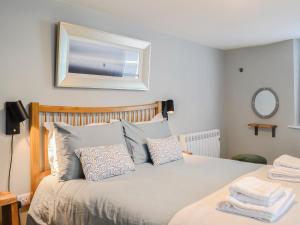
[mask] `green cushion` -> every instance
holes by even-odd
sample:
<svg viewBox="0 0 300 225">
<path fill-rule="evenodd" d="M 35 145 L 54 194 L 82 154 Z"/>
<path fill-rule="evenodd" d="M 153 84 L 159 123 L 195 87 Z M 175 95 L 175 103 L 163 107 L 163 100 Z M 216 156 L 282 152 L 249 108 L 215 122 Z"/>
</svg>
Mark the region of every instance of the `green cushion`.
<svg viewBox="0 0 300 225">
<path fill-rule="evenodd" d="M 236 160 L 246 162 L 261 164 L 267 164 L 267 160 L 263 157 L 258 155 L 250 154 L 241 154 L 237 155 L 231 158 L 234 160 Z"/>
</svg>

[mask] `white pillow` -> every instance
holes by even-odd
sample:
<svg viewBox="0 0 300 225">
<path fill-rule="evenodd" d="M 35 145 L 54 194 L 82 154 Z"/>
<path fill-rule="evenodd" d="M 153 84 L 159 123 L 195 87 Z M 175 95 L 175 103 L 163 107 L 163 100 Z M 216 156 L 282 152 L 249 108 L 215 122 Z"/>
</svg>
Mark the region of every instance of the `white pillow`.
<svg viewBox="0 0 300 225">
<path fill-rule="evenodd" d="M 55 131 L 53 122 L 46 122 L 42 125 L 48 130 L 48 155 L 49 163 L 52 175 L 57 175 L 58 173 L 58 167 L 56 151 L 56 150 Z M 65 126 L 67 126 L 69 125 L 63 122 L 58 123 Z"/>
<path fill-rule="evenodd" d="M 164 119 L 162 115 L 162 113 L 160 113 L 156 114 L 150 121 L 134 122 L 133 124 L 144 124 L 156 122 L 162 122 Z"/>
<path fill-rule="evenodd" d="M 129 171 L 134 171 L 135 167 L 126 147 L 124 144 L 116 144 L 114 145 L 105 146 L 89 147 L 77 149 L 76 148 L 75 153 L 80 160 L 82 165 L 83 170 L 86 180 L 91 181 L 100 181 L 107 178 L 124 174 Z"/>
<path fill-rule="evenodd" d="M 163 113 L 159 113 L 155 115 L 151 120 L 152 121 L 160 121 L 160 122 L 164 120 L 164 118 L 162 114 Z"/>
<path fill-rule="evenodd" d="M 51 171 L 51 174 L 55 176 L 56 175 L 58 174 L 58 165 L 56 151 L 55 131 L 55 130 L 53 122 L 44 122 L 43 126 L 48 130 L 48 155 L 49 163 Z M 72 126 L 72 125 L 62 122 L 57 122 L 55 123 L 64 126 Z M 85 125 L 86 126 L 90 126 L 106 124 L 107 123 L 94 123 Z"/>
<path fill-rule="evenodd" d="M 178 160 L 183 158 L 182 153 L 182 148 L 176 136 L 169 136 L 171 137 L 157 139 L 153 139 L 147 138 L 147 143 L 150 155 L 151 158 L 154 165 L 159 165 L 170 162 Z"/>
</svg>

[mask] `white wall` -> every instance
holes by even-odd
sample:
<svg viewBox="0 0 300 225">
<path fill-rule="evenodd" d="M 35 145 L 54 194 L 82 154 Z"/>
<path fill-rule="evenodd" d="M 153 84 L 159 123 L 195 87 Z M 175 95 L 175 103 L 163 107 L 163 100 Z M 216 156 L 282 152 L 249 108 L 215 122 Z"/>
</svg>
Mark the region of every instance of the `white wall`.
<svg viewBox="0 0 300 225">
<path fill-rule="evenodd" d="M 300 157 L 300 130 L 295 130 L 288 128 L 288 125 L 292 125 L 294 121 L 293 98 L 293 74 L 293 40 L 269 45 L 226 51 L 225 54 L 225 115 L 225 128 L 227 156 L 230 157 L 236 154 L 243 153 L 248 153 L 257 154 L 267 157 L 269 164 L 278 156 L 285 153 Z M 251 105 L 252 96 L 256 90 L 262 87 L 270 87 L 275 90 L 279 97 L 279 111 L 275 116 L 269 119 L 260 119 L 252 112 Z M 251 122 L 278 124 L 276 138 L 271 138 L 271 131 L 259 131 L 259 136 L 254 136 L 254 130 L 247 128 L 247 124 Z M 240 67 L 244 67 L 244 73 L 238 72 Z"/>
<path fill-rule="evenodd" d="M 0 5 L 0 123 L 1 130 L 0 137 L 0 190 L 6 189 L 9 158 L 10 137 L 4 134 L 5 128 L 4 102 L 20 99 L 26 104 L 33 101 L 37 101 L 43 104 L 63 105 L 99 106 L 138 104 L 169 98 L 173 98 L 175 102 L 175 114 L 169 117 L 174 133 L 195 131 L 221 127 L 223 70 L 223 55 L 221 51 L 205 47 L 151 30 L 146 29 L 142 26 L 137 25 L 135 21 L 128 21 L 105 14 L 101 14 L 94 11 L 78 7 L 66 5 L 55 1 L 42 0 L 1 0 Z M 54 87 L 55 47 L 55 24 L 58 20 L 88 26 L 115 33 L 145 40 L 152 42 L 151 72 L 150 83 L 150 91 L 145 92 L 127 91 L 79 89 L 63 89 Z M 19 193 L 28 192 L 30 183 L 28 136 L 23 128 L 22 134 L 17 136 L 15 142 L 15 152 L 12 171 L 12 191 Z"/>
</svg>

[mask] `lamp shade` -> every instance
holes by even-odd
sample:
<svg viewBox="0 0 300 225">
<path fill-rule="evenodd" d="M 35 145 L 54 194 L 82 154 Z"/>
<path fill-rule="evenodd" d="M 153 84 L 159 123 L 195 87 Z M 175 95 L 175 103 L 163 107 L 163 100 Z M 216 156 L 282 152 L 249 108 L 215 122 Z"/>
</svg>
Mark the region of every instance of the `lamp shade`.
<svg viewBox="0 0 300 225">
<path fill-rule="evenodd" d="M 6 134 L 19 134 L 20 132 L 20 123 L 29 118 L 29 117 L 21 101 L 17 101 L 15 102 L 6 102 L 5 106 L 6 110 Z"/>
<path fill-rule="evenodd" d="M 169 113 L 173 113 L 174 111 L 174 104 L 173 100 L 168 100 L 166 101 L 167 111 Z"/>
<path fill-rule="evenodd" d="M 16 122 L 22 122 L 27 119 L 29 118 L 29 117 L 21 101 L 15 101 L 17 102 L 13 102 L 8 106 L 9 108 L 9 110 L 13 118 Z"/>
<path fill-rule="evenodd" d="M 170 114 L 174 112 L 174 104 L 173 100 L 170 99 L 166 101 L 162 101 L 162 110 L 163 108 L 162 114 L 164 118 L 168 119 L 168 114 Z"/>
</svg>

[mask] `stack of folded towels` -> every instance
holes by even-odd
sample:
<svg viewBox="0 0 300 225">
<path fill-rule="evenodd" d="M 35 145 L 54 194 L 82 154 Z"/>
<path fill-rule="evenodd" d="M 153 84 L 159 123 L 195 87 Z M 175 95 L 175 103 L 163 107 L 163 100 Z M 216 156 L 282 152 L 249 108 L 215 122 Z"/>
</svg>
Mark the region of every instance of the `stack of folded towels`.
<svg viewBox="0 0 300 225">
<path fill-rule="evenodd" d="M 232 184 L 229 188 L 230 193 L 224 201 L 219 202 L 217 209 L 224 212 L 228 212 L 253 218 L 266 222 L 272 222 L 276 221 L 279 217 L 283 215 L 292 204 L 295 198 L 295 195 L 292 189 L 283 187 L 282 188 L 281 184 L 264 181 L 254 177 L 244 177 L 237 181 Z"/>
<path fill-rule="evenodd" d="M 273 166 L 274 167 L 269 170 L 269 175 L 268 173 L 269 178 L 274 179 L 287 181 L 294 182 L 300 182 L 300 159 L 298 158 L 287 155 L 282 155 L 274 161 Z"/>
</svg>

